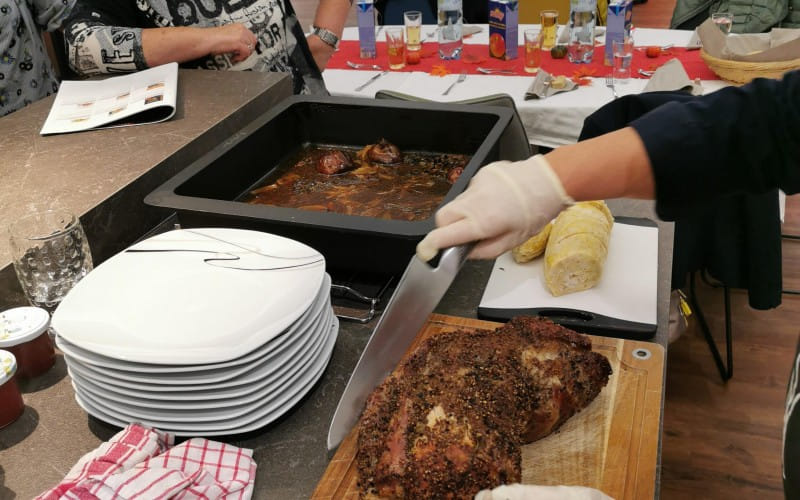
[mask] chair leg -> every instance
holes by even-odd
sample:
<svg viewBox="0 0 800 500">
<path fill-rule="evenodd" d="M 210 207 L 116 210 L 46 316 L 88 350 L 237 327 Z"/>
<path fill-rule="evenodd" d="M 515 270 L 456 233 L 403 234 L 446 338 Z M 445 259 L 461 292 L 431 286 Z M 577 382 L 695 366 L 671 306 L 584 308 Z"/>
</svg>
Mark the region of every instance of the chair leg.
<svg viewBox="0 0 800 500">
<path fill-rule="evenodd" d="M 732 326 L 730 306 L 730 291 L 729 287 L 723 285 L 723 289 L 725 313 L 724 322 L 725 320 L 726 354 L 727 366 L 723 361 L 717 345 L 712 336 L 708 325 L 698 302 L 695 287 L 695 274 L 693 271 L 690 275 L 690 285 L 689 298 L 693 312 L 697 315 L 697 319 L 705 339 L 708 345 L 723 382 L 727 382 L 732 377 L 733 371 L 732 342 Z"/>
<path fill-rule="evenodd" d="M 780 238 L 795 241 L 800 241 L 800 235 L 790 234 L 784 234 L 782 233 Z M 800 290 L 788 289 L 782 289 L 781 292 L 783 294 L 796 295 L 800 295 Z"/>
</svg>

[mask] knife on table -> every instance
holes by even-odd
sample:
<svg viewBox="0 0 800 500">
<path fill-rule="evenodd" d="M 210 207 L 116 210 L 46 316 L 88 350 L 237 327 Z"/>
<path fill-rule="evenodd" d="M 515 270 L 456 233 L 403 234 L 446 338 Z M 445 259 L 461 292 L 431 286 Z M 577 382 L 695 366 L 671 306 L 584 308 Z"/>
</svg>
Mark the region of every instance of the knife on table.
<svg viewBox="0 0 800 500">
<path fill-rule="evenodd" d="M 396 367 L 426 321 L 453 281 L 475 244 L 474 243 L 448 248 L 441 253 L 435 268 L 413 255 L 408 265 L 363 351 L 339 402 L 329 429 L 327 446 L 330 451 L 338 446 L 352 429 L 360 416 L 369 395 Z"/>
</svg>

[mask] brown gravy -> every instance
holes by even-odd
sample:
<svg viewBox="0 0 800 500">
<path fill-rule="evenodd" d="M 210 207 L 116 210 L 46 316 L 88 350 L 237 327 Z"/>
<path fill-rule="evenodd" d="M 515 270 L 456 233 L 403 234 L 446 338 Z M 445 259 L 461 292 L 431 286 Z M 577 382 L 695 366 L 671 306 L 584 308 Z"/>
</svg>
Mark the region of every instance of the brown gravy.
<svg viewBox="0 0 800 500">
<path fill-rule="evenodd" d="M 395 165 L 384 165 L 363 161 L 356 157 L 357 149 L 308 145 L 284 164 L 280 165 L 264 184 L 251 191 L 243 201 L 253 204 L 262 204 L 306 210 L 322 211 L 395 220 L 415 221 L 430 218 L 452 185 L 448 180 L 448 173 L 455 167 L 465 167 L 470 159 L 469 155 L 413 152 L 404 152 L 402 160 Z M 349 155 L 356 167 L 352 170 L 332 175 L 324 175 L 315 169 L 320 156 L 335 149 L 343 151 Z"/>
</svg>

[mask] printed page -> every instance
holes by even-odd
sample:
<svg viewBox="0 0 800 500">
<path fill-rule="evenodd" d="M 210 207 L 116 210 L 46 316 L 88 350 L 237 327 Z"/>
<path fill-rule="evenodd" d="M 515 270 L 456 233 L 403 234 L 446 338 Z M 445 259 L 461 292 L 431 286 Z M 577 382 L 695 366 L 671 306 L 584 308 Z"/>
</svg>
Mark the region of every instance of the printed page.
<svg viewBox="0 0 800 500">
<path fill-rule="evenodd" d="M 66 81 L 62 82 L 49 114 L 41 131 L 41 135 L 76 132 L 90 129 L 154 123 L 170 119 L 175 113 L 177 94 L 177 83 L 178 67 L 177 63 L 171 63 L 138 72 L 109 78 L 102 80 L 80 81 Z"/>
</svg>

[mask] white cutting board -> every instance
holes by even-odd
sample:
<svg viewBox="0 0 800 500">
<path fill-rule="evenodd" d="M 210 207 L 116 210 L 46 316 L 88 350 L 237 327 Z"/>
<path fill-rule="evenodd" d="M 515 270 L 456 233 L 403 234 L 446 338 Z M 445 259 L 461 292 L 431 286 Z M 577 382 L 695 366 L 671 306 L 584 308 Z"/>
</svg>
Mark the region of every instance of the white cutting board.
<svg viewBox="0 0 800 500">
<path fill-rule="evenodd" d="M 520 310 L 520 314 L 529 309 L 569 309 L 597 314 L 621 321 L 656 325 L 657 314 L 658 231 L 656 227 L 629 224 L 617 221 L 612 228 L 607 259 L 600 282 L 590 289 L 557 297 L 553 296 L 546 287 L 544 279 L 544 258 L 540 257 L 528 263 L 517 264 L 509 251 L 497 258 L 479 306 L 479 313 L 488 310 Z M 653 222 L 645 219 L 627 219 L 631 221 Z M 489 317 L 493 314 L 482 314 Z"/>
</svg>

